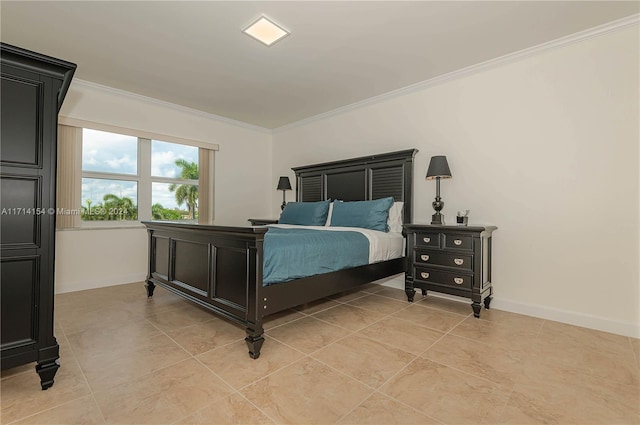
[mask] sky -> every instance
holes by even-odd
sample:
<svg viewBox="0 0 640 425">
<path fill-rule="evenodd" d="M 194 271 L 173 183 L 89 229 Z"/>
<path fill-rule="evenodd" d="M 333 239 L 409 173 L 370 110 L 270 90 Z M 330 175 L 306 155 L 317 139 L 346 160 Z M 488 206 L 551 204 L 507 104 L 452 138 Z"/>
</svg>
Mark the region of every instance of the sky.
<svg viewBox="0 0 640 425">
<path fill-rule="evenodd" d="M 138 172 L 137 151 L 137 138 L 135 137 L 87 129 L 83 129 L 83 149 L 82 153 L 83 171 L 113 173 L 136 176 Z M 180 170 L 175 164 L 176 159 L 181 158 L 198 163 L 198 147 L 189 146 L 152 140 L 151 145 L 151 158 L 152 180 L 154 176 L 171 178 L 180 177 Z M 92 206 L 102 201 L 103 196 L 109 192 L 121 197 L 125 196 L 131 198 L 137 206 L 137 183 L 120 179 L 108 179 L 82 178 L 82 205 L 86 206 L 87 199 L 91 200 Z M 152 186 L 152 203 L 160 203 L 166 208 L 178 208 L 174 193 L 169 192 L 168 188 L 169 184 L 154 182 Z M 180 208 L 186 210 L 184 203 Z"/>
</svg>

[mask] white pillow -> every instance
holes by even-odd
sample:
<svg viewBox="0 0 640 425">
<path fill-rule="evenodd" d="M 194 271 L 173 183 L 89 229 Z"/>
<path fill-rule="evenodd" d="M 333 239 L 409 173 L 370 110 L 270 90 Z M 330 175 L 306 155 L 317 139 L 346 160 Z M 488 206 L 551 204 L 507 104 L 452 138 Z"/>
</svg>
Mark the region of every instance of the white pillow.
<svg viewBox="0 0 640 425">
<path fill-rule="evenodd" d="M 389 210 L 389 217 L 387 223 L 391 232 L 401 233 L 403 228 L 403 208 L 404 202 L 394 202 L 394 203 Z M 330 215 L 331 208 L 329 213 Z"/>
</svg>

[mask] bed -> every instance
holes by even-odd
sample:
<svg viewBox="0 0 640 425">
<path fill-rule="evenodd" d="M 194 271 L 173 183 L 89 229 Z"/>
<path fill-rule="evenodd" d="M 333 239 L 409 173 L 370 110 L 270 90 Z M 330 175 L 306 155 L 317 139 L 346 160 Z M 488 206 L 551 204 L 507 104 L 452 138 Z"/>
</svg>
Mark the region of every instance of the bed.
<svg viewBox="0 0 640 425">
<path fill-rule="evenodd" d="M 263 320 L 267 316 L 303 304 L 355 288 L 360 285 L 404 272 L 406 260 L 403 256 L 281 282 L 264 283 L 265 239 L 266 232 L 292 226 L 274 226 L 272 230 L 265 226 L 251 226 L 243 227 L 155 221 L 145 221 L 149 239 L 149 260 L 146 284 L 148 298 L 152 297 L 156 284 L 246 328 L 246 342 L 251 359 L 258 359 L 264 340 Z M 401 151 L 293 168 L 297 180 L 296 201 L 306 203 L 316 203 L 329 200 L 356 201 L 372 201 L 391 197 L 398 202 L 403 202 L 402 219 L 404 223 L 411 223 L 413 206 L 412 202 L 413 162 L 417 149 Z"/>
</svg>

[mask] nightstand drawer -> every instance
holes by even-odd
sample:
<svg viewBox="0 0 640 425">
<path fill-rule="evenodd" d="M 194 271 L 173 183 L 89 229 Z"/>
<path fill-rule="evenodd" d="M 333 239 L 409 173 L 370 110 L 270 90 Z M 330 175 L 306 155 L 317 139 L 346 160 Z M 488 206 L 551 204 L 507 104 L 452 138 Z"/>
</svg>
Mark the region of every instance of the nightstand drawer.
<svg viewBox="0 0 640 425">
<path fill-rule="evenodd" d="M 473 236 L 460 235 L 444 234 L 444 248 L 447 249 L 473 250 Z"/>
<path fill-rule="evenodd" d="M 453 273 L 426 268 L 416 267 L 415 270 L 415 279 L 419 281 L 444 285 L 458 288 L 471 290 L 473 279 L 472 275 Z"/>
<path fill-rule="evenodd" d="M 472 269 L 472 263 L 473 255 L 469 254 L 462 254 L 416 249 L 415 252 L 415 262 L 419 264 L 420 263 L 427 265 L 436 265 L 471 271 Z"/>
<path fill-rule="evenodd" d="M 416 246 L 421 247 L 427 247 L 440 248 L 440 233 L 424 233 L 420 232 L 415 234 L 416 239 Z"/>
</svg>

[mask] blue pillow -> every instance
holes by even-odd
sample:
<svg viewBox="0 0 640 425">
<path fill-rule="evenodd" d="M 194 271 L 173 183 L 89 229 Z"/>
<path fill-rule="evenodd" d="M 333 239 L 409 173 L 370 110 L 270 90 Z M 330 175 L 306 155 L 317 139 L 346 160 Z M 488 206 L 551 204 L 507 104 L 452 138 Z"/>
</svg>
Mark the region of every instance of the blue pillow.
<svg viewBox="0 0 640 425">
<path fill-rule="evenodd" d="M 327 199 L 326 201 L 312 202 L 291 202 L 287 203 L 279 219 L 278 224 L 284 224 L 302 225 L 313 226 L 324 226 L 326 222 L 330 203 Z"/>
<path fill-rule="evenodd" d="M 389 210 L 394 202 L 394 197 L 389 197 L 371 201 L 334 202 L 330 226 L 355 227 L 377 230 L 385 232 L 389 231 L 388 223 Z"/>
</svg>

